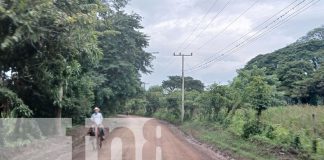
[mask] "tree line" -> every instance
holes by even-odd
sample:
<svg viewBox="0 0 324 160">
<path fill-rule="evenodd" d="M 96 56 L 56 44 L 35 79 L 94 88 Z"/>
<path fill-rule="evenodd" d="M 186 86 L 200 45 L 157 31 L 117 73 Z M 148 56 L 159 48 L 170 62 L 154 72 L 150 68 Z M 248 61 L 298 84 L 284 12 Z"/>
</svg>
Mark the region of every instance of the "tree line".
<svg viewBox="0 0 324 160">
<path fill-rule="evenodd" d="M 185 81 L 186 101 L 185 105 L 187 118 L 191 118 L 196 116 L 211 119 L 215 119 L 224 107 L 226 111 L 226 115 L 230 115 L 240 108 L 251 108 L 255 109 L 257 119 L 261 116 L 262 112 L 268 108 L 274 106 L 279 106 L 305 104 L 316 105 L 324 105 L 324 41 L 323 37 L 324 26 L 310 31 L 307 35 L 301 38 L 294 43 L 272 53 L 257 56 L 248 62 L 244 68 L 238 70 L 235 78 L 226 85 L 214 84 L 206 88 L 202 82 L 191 77 L 185 77 Z M 136 98 L 130 101 L 126 107 L 126 110 L 133 107 L 142 107 L 140 110 L 148 115 L 155 114 L 152 111 L 162 110 L 168 113 L 174 114 L 175 117 L 179 115 L 180 93 L 182 80 L 180 76 L 169 76 L 167 80 L 163 81 L 161 85 L 152 87 L 147 91 Z M 138 109 L 131 109 L 132 113 L 138 111 Z"/>
<path fill-rule="evenodd" d="M 30 0 L 26 1 L 14 0 L 5 0 L 0 2 L 0 107 L 1 117 L 70 117 L 75 122 L 81 122 L 90 114 L 92 106 L 99 105 L 105 113 L 117 113 L 125 103 L 127 99 L 133 97 L 142 91 L 140 79 L 141 73 L 150 73 L 151 63 L 154 57 L 143 49 L 148 46 L 148 36 L 141 32 L 141 16 L 135 13 L 127 14 L 124 9 L 129 0 L 114 0 L 110 1 L 90 0 L 57 1 L 47 0 Z"/>
<path fill-rule="evenodd" d="M 308 123 L 300 133 L 291 128 L 284 128 L 278 124 L 272 124 L 263 120 L 264 112 L 271 107 L 279 109 L 283 107 L 295 105 L 310 105 L 316 107 L 320 106 L 324 104 L 324 43 L 323 34 L 324 26 L 313 30 L 303 37 L 294 43 L 272 53 L 258 56 L 248 62 L 244 68 L 237 70 L 237 76 L 226 85 L 215 84 L 205 87 L 202 82 L 191 77 L 185 77 L 185 123 L 197 122 L 201 122 L 205 124 L 219 124 L 224 130 L 228 130 L 235 135 L 242 136 L 245 140 L 254 137 L 262 138 L 263 141 L 274 141 L 279 145 L 285 145 L 294 150 L 298 150 L 302 154 L 304 151 L 316 153 L 319 142 L 323 142 L 323 132 L 319 131 L 315 133 L 316 128 L 308 129 L 310 127 L 315 126 L 316 122 Z M 161 85 L 153 86 L 135 98 L 128 101 L 123 109 L 130 113 L 156 117 L 173 123 L 180 124 L 181 86 L 181 76 L 169 76 L 167 80 L 163 81 Z M 307 119 L 313 119 L 310 115 Z M 287 117 L 286 121 L 291 121 Z M 286 107 L 290 109 L 294 107 Z"/>
<path fill-rule="evenodd" d="M 294 43 L 272 53 L 258 56 L 248 62 L 244 69 L 246 70 L 250 69 L 254 66 L 261 67 L 266 67 L 265 73 L 268 75 L 274 76 L 278 79 L 277 90 L 284 92 L 284 98 L 288 104 L 303 104 L 320 105 L 324 103 L 324 71 L 323 67 L 324 59 L 324 26 L 315 28 L 306 35 L 299 39 Z"/>
<path fill-rule="evenodd" d="M 278 91 L 276 87 L 277 79 L 271 76 L 267 76 L 265 72 L 266 68 L 259 68 L 255 66 L 250 70 L 242 70 L 238 71 L 238 76 L 228 85 L 224 85 L 214 84 L 204 89 L 204 85 L 200 80 L 196 80 L 191 77 L 186 77 L 185 80 L 186 87 L 185 88 L 186 93 L 185 104 L 185 119 L 189 120 L 191 119 L 220 120 L 226 119 L 226 117 L 234 114 L 237 109 L 244 108 L 255 108 L 257 117 L 260 117 L 263 111 L 272 106 L 276 106 L 285 104 L 282 92 Z M 171 117 L 163 117 L 166 119 L 170 119 L 177 123 L 179 122 L 181 98 L 181 85 L 180 76 L 170 76 L 168 80 L 163 81 L 162 86 L 152 86 L 146 92 L 131 100 L 125 105 L 125 110 L 134 113 L 138 113 L 150 116 L 157 114 Z M 220 114 L 224 111 L 227 114 Z"/>
</svg>

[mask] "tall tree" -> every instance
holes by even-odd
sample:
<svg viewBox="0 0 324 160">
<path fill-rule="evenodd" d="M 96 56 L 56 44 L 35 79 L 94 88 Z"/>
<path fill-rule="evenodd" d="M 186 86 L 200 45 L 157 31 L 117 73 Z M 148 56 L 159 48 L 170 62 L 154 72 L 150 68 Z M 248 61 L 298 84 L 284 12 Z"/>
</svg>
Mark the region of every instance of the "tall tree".
<svg viewBox="0 0 324 160">
<path fill-rule="evenodd" d="M 169 79 L 162 82 L 162 87 L 167 90 L 167 91 L 172 92 L 176 90 L 180 90 L 182 85 L 182 78 L 179 76 L 168 76 Z M 185 86 L 185 90 L 188 91 L 197 90 L 195 91 L 200 91 L 200 92 L 204 90 L 204 85 L 200 80 L 196 80 L 191 77 L 185 77 L 184 80 Z"/>
<path fill-rule="evenodd" d="M 138 30 L 143 28 L 140 23 L 142 18 L 139 15 L 134 13 L 130 14 L 125 13 L 123 10 L 128 1 L 126 0 L 116 0 L 109 3 L 113 7 L 108 11 L 110 12 L 100 13 L 101 21 L 97 28 L 98 32 L 103 33 L 99 38 L 99 45 L 104 54 L 102 59 L 94 71 L 98 75 L 102 75 L 104 79 L 101 84 L 97 86 L 96 93 L 97 104 L 103 107 L 103 109 L 110 112 L 114 112 L 118 111 L 118 107 L 122 106 L 126 101 L 127 99 L 135 96 L 142 91 L 140 78 L 142 73 L 146 74 L 150 73 L 151 63 L 153 56 L 149 53 L 144 51 L 144 48 L 148 46 L 148 40 L 146 35 Z"/>
<path fill-rule="evenodd" d="M 230 87 L 231 86 L 225 85 L 212 84 L 201 96 L 200 96 L 198 100 L 202 106 L 203 110 L 203 114 L 207 116 L 208 119 L 213 120 L 217 120 L 218 117 L 219 119 L 219 112 L 223 109 L 227 110 L 228 114 L 232 109 L 234 105 L 232 100 L 233 98 L 233 92 Z"/>
<path fill-rule="evenodd" d="M 309 92 L 309 88 L 315 88 L 315 86 L 309 86 L 309 84 L 315 85 L 315 83 L 311 83 L 311 79 L 313 79 L 313 74 L 321 67 L 321 63 L 323 63 L 324 57 L 324 41 L 323 36 L 324 30 L 324 26 L 314 29 L 298 40 L 294 43 L 287 46 L 272 53 L 257 56 L 247 63 L 244 69 L 248 70 L 252 69 L 254 65 L 261 67 L 266 67 L 266 71 L 265 71 L 267 75 L 273 75 L 278 77 L 280 82 L 277 86 L 279 90 L 285 92 L 285 97 L 288 103 L 296 104 L 301 103 L 316 104 L 314 97 L 319 97 L 321 96 L 314 92 Z"/>
<path fill-rule="evenodd" d="M 162 87 L 158 86 L 153 86 L 148 89 L 149 90 L 145 93 L 145 97 L 148 103 L 146 106 L 146 113 L 147 115 L 151 115 L 156 112 L 157 109 L 161 107 L 162 107 L 160 102 L 160 98 L 164 97 L 163 96 L 163 91 Z"/>
<path fill-rule="evenodd" d="M 299 103 L 304 102 L 302 103 L 308 102 L 307 98 L 310 96 L 306 94 L 308 93 L 302 91 L 301 87 L 303 87 L 301 82 L 303 81 L 313 74 L 314 70 L 314 67 L 312 63 L 308 61 L 292 61 L 294 62 L 289 62 L 285 64 L 282 64 L 278 69 L 278 77 L 281 82 L 279 86 L 279 90 L 284 91 L 285 91 L 285 95 L 291 98 L 296 102 L 293 103 Z"/>
<path fill-rule="evenodd" d="M 65 96 L 65 92 L 69 89 L 69 80 L 74 76 L 80 76 L 87 69 L 83 68 L 87 64 L 94 64 L 101 54 L 101 50 L 97 46 L 97 35 L 95 29 L 95 25 L 98 20 L 97 18 L 98 6 L 103 5 L 99 2 L 87 2 L 80 0 L 65 2 L 67 1 L 50 1 L 46 0 L 34 1 L 19 1 L 9 0 L 2 3 L 0 11 L 1 31 L 0 41 L 1 45 L 0 55 L 1 73 L 12 72 L 11 76 L 2 75 L 2 79 L 8 82 L 7 85 L 10 89 L 14 90 L 23 101 L 35 111 L 35 116 L 58 117 L 62 117 L 62 109 L 66 106 L 64 103 L 64 98 L 70 98 Z"/>
<path fill-rule="evenodd" d="M 262 111 L 266 110 L 269 107 L 278 105 L 282 103 L 281 98 L 282 100 L 282 93 L 278 92 L 276 86 L 278 85 L 278 81 L 275 77 L 266 75 L 266 68 L 258 68 L 257 66 L 253 66 L 252 70 L 239 70 L 238 75 L 231 84 L 233 88 L 241 94 L 236 94 L 240 97 L 236 97 L 238 100 L 243 102 L 245 107 L 251 107 L 255 109 L 258 120 L 261 115 Z"/>
</svg>

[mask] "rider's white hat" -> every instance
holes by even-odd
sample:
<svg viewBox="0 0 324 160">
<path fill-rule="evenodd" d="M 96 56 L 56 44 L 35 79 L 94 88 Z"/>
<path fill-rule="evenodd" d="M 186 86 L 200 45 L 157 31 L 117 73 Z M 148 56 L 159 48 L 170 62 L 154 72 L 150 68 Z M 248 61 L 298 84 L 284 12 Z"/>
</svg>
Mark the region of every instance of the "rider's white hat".
<svg viewBox="0 0 324 160">
<path fill-rule="evenodd" d="M 96 110 L 100 111 L 100 108 L 96 107 L 93 109 Z"/>
</svg>

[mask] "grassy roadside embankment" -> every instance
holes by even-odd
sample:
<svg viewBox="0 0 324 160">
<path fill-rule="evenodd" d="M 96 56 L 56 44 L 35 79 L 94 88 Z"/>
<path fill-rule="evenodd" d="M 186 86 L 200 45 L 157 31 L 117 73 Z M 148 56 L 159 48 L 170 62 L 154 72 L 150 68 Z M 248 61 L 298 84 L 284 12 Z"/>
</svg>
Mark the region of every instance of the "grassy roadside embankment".
<svg viewBox="0 0 324 160">
<path fill-rule="evenodd" d="M 245 117 L 253 117 L 254 113 L 253 110 L 238 110 L 227 127 L 217 122 L 199 121 L 200 120 L 187 121 L 179 127 L 186 133 L 191 135 L 200 141 L 211 145 L 223 151 L 227 152 L 237 159 L 255 159 L 259 160 L 278 159 L 313 159 L 320 160 L 324 159 L 324 107 L 293 106 L 287 107 L 273 107 L 264 112 L 261 118 L 263 122 L 272 126 L 274 130 L 271 133 L 273 138 L 269 138 L 262 133 L 251 137 L 247 139 L 242 138 L 243 130 L 243 125 L 249 120 Z M 313 153 L 313 140 L 317 141 L 316 153 Z M 312 114 L 315 113 L 315 124 L 313 123 Z M 316 134 L 314 131 L 314 124 L 316 129 Z"/>
</svg>

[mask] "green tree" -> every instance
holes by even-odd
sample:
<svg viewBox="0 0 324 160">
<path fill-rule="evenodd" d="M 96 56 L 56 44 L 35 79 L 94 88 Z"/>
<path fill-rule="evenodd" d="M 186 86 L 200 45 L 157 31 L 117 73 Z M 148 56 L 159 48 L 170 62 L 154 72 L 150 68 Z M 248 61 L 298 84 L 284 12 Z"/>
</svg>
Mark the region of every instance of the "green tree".
<svg viewBox="0 0 324 160">
<path fill-rule="evenodd" d="M 18 94 L 27 105 L 31 107 L 35 112 L 35 116 L 56 117 L 62 117 L 62 108 L 66 107 L 63 100 L 71 97 L 66 97 L 65 93 L 69 87 L 68 81 L 74 76 L 80 78 L 85 70 L 81 66 L 95 63 L 100 56 L 101 52 L 97 44 L 97 35 L 95 29 L 95 25 L 97 21 L 97 7 L 103 4 L 99 2 L 72 1 L 70 2 L 40 0 L 42 1 L 13 1 L 9 0 L 1 3 L 1 15 L 1 36 L 0 40 L 1 46 L 0 55 L 1 73 L 11 72 L 13 74 L 8 77 L 3 75 L 2 80 L 9 82 L 7 86 Z M 47 108 L 40 108 L 46 106 Z"/>
<path fill-rule="evenodd" d="M 263 111 L 269 107 L 278 105 L 282 103 L 281 98 L 282 100 L 282 93 L 278 92 L 276 86 L 278 85 L 278 81 L 275 77 L 271 76 L 267 76 L 265 72 L 267 68 L 259 68 L 255 66 L 250 70 L 243 70 L 239 71 L 239 75 L 235 79 L 231 86 L 239 92 L 241 97 L 236 97 L 243 102 L 245 107 L 251 107 L 255 109 L 258 121 Z"/>
<path fill-rule="evenodd" d="M 271 100 L 273 99 L 272 94 L 273 96 L 273 91 L 270 85 L 266 82 L 265 77 L 259 76 L 254 76 L 248 84 L 246 89 L 248 93 L 248 98 L 249 102 L 253 108 L 257 111 L 257 114 L 256 114 L 259 121 L 262 111 L 266 110 L 267 108 L 271 106 Z"/>
<path fill-rule="evenodd" d="M 182 86 L 182 78 L 179 76 L 168 76 L 169 79 L 162 82 L 162 85 L 163 89 L 168 90 L 166 91 L 172 92 L 176 90 L 181 90 Z M 204 90 L 204 85 L 200 80 L 196 80 L 191 77 L 185 77 L 184 80 L 185 86 L 185 90 L 188 91 L 194 91 L 192 90 L 200 91 L 200 92 Z"/>
<path fill-rule="evenodd" d="M 143 92 L 141 86 L 141 80 L 140 82 L 141 73 L 145 74 L 150 73 L 151 63 L 153 56 L 149 53 L 144 51 L 144 48 L 148 46 L 148 40 L 146 35 L 138 30 L 143 28 L 140 23 L 142 18 L 139 15 L 134 13 L 130 14 L 125 13 L 123 10 L 128 1 L 118 0 L 110 1 L 110 5 L 114 7 L 107 12 L 100 14 L 101 18 L 100 24 L 96 27 L 98 32 L 102 33 L 99 37 L 99 46 L 102 50 L 104 55 L 98 66 L 94 70 L 94 75 L 102 77 L 101 82 L 95 89 L 96 99 L 96 104 L 102 107 L 103 111 L 112 112 L 116 112 L 120 110 L 127 100 L 135 97 Z"/>
<path fill-rule="evenodd" d="M 324 104 L 324 98 L 323 100 L 324 92 L 324 70 L 321 64 L 319 67 L 313 74 L 309 76 L 304 80 L 299 82 L 298 84 L 300 87 L 300 89 L 301 95 L 305 95 L 309 99 L 309 103 L 313 105 L 319 105 Z"/>
<path fill-rule="evenodd" d="M 54 117 L 71 116 L 75 119 L 82 120 L 91 110 L 91 106 L 95 104 L 103 106 L 103 110 L 117 111 L 119 106 L 125 103 L 126 99 L 142 92 L 140 85 L 140 73 L 150 73 L 152 55 L 143 50 L 148 44 L 147 36 L 137 30 L 143 28 L 140 24 L 141 18 L 138 14 L 127 14 L 122 10 L 128 2 L 127 0 L 117 0 L 104 4 L 100 1 L 85 1 L 81 0 L 69 1 L 50 1 L 46 0 L 34 1 L 19 1 L 10 0 L 1 2 L 0 13 L 0 64 L 1 82 L 4 87 L 13 91 L 33 111 L 35 117 Z"/>
<path fill-rule="evenodd" d="M 320 68 L 320 69 L 317 70 L 313 75 L 313 79 L 312 81 L 313 85 L 310 85 L 314 87 L 314 92 L 318 95 L 324 97 L 324 70 L 323 63 Z"/>
<path fill-rule="evenodd" d="M 149 90 L 145 93 L 145 97 L 148 103 L 146 106 L 146 115 L 148 115 L 150 116 L 157 111 L 157 109 L 162 107 L 161 104 L 160 100 L 164 95 L 163 96 L 163 91 L 162 87 L 158 86 L 153 86 L 148 89 Z"/>
<path fill-rule="evenodd" d="M 196 105 L 199 107 L 195 110 L 199 110 L 199 116 L 201 116 L 201 119 L 216 120 L 220 121 L 222 122 L 231 112 L 232 111 L 237 109 L 237 106 L 236 101 L 239 97 L 235 95 L 234 89 L 229 85 L 224 85 L 214 84 L 209 87 L 201 94 L 196 95 L 196 100 L 195 98 Z"/>
<path fill-rule="evenodd" d="M 19 117 L 19 118 L 26 117 L 31 117 L 33 114 L 32 110 L 30 110 L 16 94 L 10 90 L 6 88 L 0 87 L 0 114 L 1 112 L 0 118 Z"/>
<path fill-rule="evenodd" d="M 184 105 L 185 109 L 185 115 L 184 119 L 186 120 L 190 120 L 196 118 L 200 118 L 198 117 L 197 116 L 197 112 L 198 113 L 201 111 L 200 108 L 199 96 L 203 93 L 195 90 L 192 91 L 188 91 L 186 94 L 185 103 Z"/>
<path fill-rule="evenodd" d="M 308 32 L 307 35 L 304 36 L 297 40 L 297 43 L 303 43 L 316 40 L 324 40 L 324 24 L 323 26 L 316 28 Z"/>
<path fill-rule="evenodd" d="M 312 104 L 316 104 L 316 97 L 321 97 L 313 92 L 309 92 L 311 88 L 315 88 L 315 86 L 309 86 L 310 84 L 315 85 L 315 83 L 311 83 L 313 76 L 313 72 L 319 69 L 324 58 L 324 38 L 323 40 L 324 26 L 314 29 L 298 40 L 294 43 L 287 46 L 283 48 L 268 54 L 260 55 L 254 58 L 248 62 L 244 69 L 247 70 L 251 70 L 255 64 L 257 67 L 266 67 L 265 75 L 272 75 L 278 77 L 280 82 L 277 86 L 279 90 L 284 92 L 286 101 L 291 104 L 305 103 Z"/>
<path fill-rule="evenodd" d="M 307 98 L 310 96 L 306 94 L 308 92 L 304 92 L 302 83 L 301 82 L 303 81 L 313 74 L 314 70 L 314 67 L 312 63 L 308 61 L 292 61 L 294 62 L 289 62 L 285 64 L 282 64 L 278 70 L 278 77 L 281 82 L 278 88 L 279 90 L 284 91 L 285 91 L 285 95 L 292 98 L 295 102 L 293 103 L 304 103 L 308 102 Z"/>
</svg>

